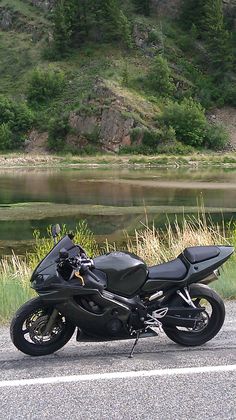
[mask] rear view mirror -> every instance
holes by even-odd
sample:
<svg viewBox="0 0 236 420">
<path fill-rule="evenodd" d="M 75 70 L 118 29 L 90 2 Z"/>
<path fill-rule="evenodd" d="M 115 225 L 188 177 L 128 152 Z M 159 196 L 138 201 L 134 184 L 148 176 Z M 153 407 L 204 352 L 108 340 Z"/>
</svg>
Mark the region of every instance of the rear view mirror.
<svg viewBox="0 0 236 420">
<path fill-rule="evenodd" d="M 55 238 L 60 234 L 61 230 L 60 226 L 61 225 L 57 224 L 53 226 L 52 225 L 51 234 L 52 232 L 52 237 Z"/>
</svg>

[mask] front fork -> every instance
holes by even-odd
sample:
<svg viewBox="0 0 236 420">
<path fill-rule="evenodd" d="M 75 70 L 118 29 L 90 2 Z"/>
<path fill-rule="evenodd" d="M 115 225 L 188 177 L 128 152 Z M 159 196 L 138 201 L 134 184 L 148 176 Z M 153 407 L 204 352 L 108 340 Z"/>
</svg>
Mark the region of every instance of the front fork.
<svg viewBox="0 0 236 420">
<path fill-rule="evenodd" d="M 57 309 L 53 309 L 53 311 L 51 315 L 50 316 L 45 328 L 43 336 L 44 335 L 46 335 L 51 332 L 51 331 L 56 320 L 58 316 L 59 312 Z"/>
</svg>

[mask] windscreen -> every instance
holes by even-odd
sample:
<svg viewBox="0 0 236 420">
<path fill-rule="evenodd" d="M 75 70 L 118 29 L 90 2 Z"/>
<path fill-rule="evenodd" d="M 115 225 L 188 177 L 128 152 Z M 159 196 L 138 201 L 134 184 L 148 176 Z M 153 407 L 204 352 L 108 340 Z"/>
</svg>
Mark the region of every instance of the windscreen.
<svg viewBox="0 0 236 420">
<path fill-rule="evenodd" d="M 47 269 L 56 263 L 56 261 L 59 257 L 59 253 L 62 248 L 66 249 L 66 250 L 69 254 L 70 258 L 80 254 L 80 248 L 73 243 L 69 236 L 65 236 L 60 240 L 48 254 L 40 263 L 37 267 L 34 272 L 34 274 L 39 274 L 43 272 L 46 274 Z"/>
</svg>

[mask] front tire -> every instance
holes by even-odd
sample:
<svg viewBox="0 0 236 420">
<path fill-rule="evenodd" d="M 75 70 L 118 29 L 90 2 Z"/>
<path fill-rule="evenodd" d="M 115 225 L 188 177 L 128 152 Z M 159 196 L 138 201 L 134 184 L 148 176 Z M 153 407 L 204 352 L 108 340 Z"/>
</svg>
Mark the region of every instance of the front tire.
<svg viewBox="0 0 236 420">
<path fill-rule="evenodd" d="M 204 311 L 202 327 L 200 327 L 193 329 L 182 330 L 177 327 L 168 327 L 163 325 L 163 330 L 170 339 L 178 344 L 185 346 L 199 346 L 211 340 L 220 330 L 224 322 L 225 316 L 225 309 L 224 302 L 218 294 L 207 286 L 195 284 L 197 285 L 191 285 L 189 289 L 189 293 L 193 301 L 196 305 L 201 306 L 201 301 L 203 301 L 202 307 L 207 304 L 205 313 Z M 182 303 L 186 307 L 186 303 L 178 296 L 170 303 L 174 306 Z"/>
<path fill-rule="evenodd" d="M 45 328 L 52 313 L 54 308 L 46 305 L 44 303 L 40 298 L 34 298 L 29 301 L 20 308 L 16 313 L 11 323 L 10 330 L 11 339 L 16 348 L 27 355 L 36 356 L 42 356 L 52 354 L 61 348 L 69 341 L 73 334 L 75 329 L 75 326 L 59 313 L 50 332 L 44 334 Z"/>
</svg>

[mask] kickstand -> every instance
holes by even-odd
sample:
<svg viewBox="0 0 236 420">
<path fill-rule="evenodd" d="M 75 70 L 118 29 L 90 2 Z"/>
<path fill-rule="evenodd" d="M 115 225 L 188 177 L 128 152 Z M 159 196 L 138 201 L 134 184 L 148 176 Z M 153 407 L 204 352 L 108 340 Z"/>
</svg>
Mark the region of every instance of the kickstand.
<svg viewBox="0 0 236 420">
<path fill-rule="evenodd" d="M 129 356 L 129 358 L 133 358 L 134 350 L 139 340 L 140 336 L 140 331 L 138 331 L 136 335 L 136 338 L 130 353 Z"/>
</svg>

